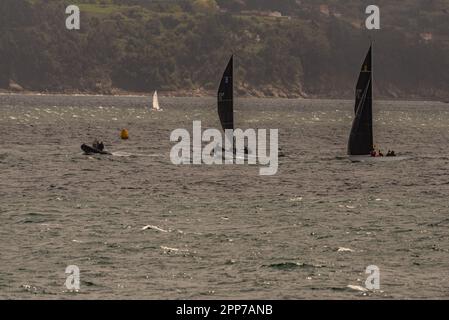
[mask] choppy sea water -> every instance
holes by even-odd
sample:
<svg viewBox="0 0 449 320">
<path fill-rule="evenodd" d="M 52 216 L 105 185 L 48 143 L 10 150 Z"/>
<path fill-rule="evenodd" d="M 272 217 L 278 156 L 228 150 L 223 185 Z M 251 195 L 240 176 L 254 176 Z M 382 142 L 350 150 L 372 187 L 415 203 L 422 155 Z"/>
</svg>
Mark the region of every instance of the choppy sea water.
<svg viewBox="0 0 449 320">
<path fill-rule="evenodd" d="M 284 299 L 449 298 L 449 149 L 449 105 L 435 102 L 375 102 L 375 142 L 385 150 L 390 149 L 412 158 L 399 162 L 352 163 L 345 158 L 347 140 L 353 115 L 353 101 L 248 99 L 239 99 L 235 105 L 237 127 L 279 129 L 279 144 L 286 156 L 280 159 L 278 175 L 259 177 L 259 167 L 252 165 L 195 166 L 191 165 L 175 166 L 170 161 L 170 132 L 177 128 L 191 129 L 193 120 L 201 120 L 204 127 L 219 127 L 214 99 L 159 97 L 163 112 L 147 112 L 151 97 L 42 96 L 0 95 L 0 217 L 0 297 L 27 299 Z M 380 268 L 380 290 L 364 292 L 347 286 L 365 286 L 365 268 L 374 264 Z M 94 138 L 102 139 L 115 156 L 85 156 L 80 149 L 81 143 L 91 143 Z M 67 291 L 65 268 L 73 264 L 80 268 L 81 290 L 77 293 Z M 129 129 L 130 141 L 119 140 L 121 128 Z"/>
</svg>

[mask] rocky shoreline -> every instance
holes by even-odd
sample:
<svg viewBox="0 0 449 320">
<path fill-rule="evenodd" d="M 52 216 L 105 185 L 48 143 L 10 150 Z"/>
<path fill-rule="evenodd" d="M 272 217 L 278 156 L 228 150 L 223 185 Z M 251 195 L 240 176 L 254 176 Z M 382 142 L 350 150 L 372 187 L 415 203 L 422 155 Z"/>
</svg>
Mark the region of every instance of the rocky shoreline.
<svg viewBox="0 0 449 320">
<path fill-rule="evenodd" d="M 330 92 L 326 95 L 307 94 L 300 89 L 292 91 L 272 86 L 268 86 L 261 88 L 254 88 L 242 86 L 238 86 L 235 90 L 235 95 L 244 98 L 268 98 L 291 99 L 323 99 L 340 100 L 353 99 L 352 95 L 348 92 L 343 93 L 339 92 Z M 8 88 L 0 88 L 0 94 L 15 94 L 38 95 L 61 95 L 122 96 L 151 96 L 153 91 L 142 92 L 128 91 L 117 88 L 109 88 L 105 90 L 79 90 L 73 89 L 37 91 L 24 88 L 18 83 L 11 81 Z M 405 95 L 395 91 L 391 91 L 377 96 L 378 99 L 404 101 L 408 100 L 421 101 L 439 101 L 445 103 L 449 103 L 449 97 L 441 93 L 425 97 L 416 95 Z M 198 88 L 190 90 L 186 89 L 178 90 L 158 90 L 159 96 L 172 97 L 213 97 L 217 94 L 212 90 L 207 90 L 203 88 Z"/>
<path fill-rule="evenodd" d="M 69 95 L 95 95 L 118 96 L 140 96 L 151 95 L 154 91 L 139 92 L 133 91 L 128 91 L 117 88 L 109 88 L 105 90 L 78 90 L 74 89 L 38 91 L 26 89 L 16 83 L 11 83 L 8 89 L 0 88 L 0 94 L 43 94 L 56 95 L 60 94 Z M 289 98 L 293 99 L 310 98 L 307 94 L 303 93 L 293 92 L 270 86 L 262 89 L 246 88 L 236 87 L 236 95 L 243 97 L 262 98 Z M 208 97 L 215 96 L 216 92 L 202 88 L 198 88 L 190 90 L 186 89 L 176 90 L 158 90 L 158 93 L 163 96 L 172 97 Z"/>
</svg>

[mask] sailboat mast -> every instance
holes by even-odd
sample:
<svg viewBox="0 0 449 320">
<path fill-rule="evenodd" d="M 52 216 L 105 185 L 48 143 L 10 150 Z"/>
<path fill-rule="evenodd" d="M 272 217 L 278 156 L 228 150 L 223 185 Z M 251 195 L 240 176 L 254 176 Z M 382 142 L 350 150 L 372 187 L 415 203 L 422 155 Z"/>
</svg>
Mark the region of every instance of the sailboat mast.
<svg viewBox="0 0 449 320">
<path fill-rule="evenodd" d="M 373 71 L 374 67 L 373 62 L 373 40 L 374 39 L 370 38 L 370 48 L 371 52 L 370 57 L 371 70 L 370 77 L 370 85 L 371 97 L 370 95 L 371 101 L 371 108 L 373 108 L 374 101 L 373 96 L 373 87 L 374 89 L 373 82 L 374 78 Z M 372 147 L 374 150 L 374 125 L 372 125 L 372 130 L 371 128 L 372 136 Z"/>
<path fill-rule="evenodd" d="M 232 80 L 232 94 L 233 108 L 234 106 L 234 53 L 232 53 Z"/>
</svg>

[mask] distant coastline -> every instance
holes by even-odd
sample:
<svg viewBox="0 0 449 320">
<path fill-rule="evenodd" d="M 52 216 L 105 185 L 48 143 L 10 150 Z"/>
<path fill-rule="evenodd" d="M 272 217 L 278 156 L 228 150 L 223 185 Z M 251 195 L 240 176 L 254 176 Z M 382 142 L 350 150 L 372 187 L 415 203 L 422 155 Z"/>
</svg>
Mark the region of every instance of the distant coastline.
<svg viewBox="0 0 449 320">
<path fill-rule="evenodd" d="M 106 90 L 82 90 L 70 89 L 57 91 L 57 90 L 40 91 L 28 90 L 15 83 L 8 89 L 0 88 L 0 94 L 37 94 L 60 95 L 89 95 L 93 96 L 97 95 L 104 96 L 143 96 L 152 95 L 155 91 L 130 91 L 117 88 L 109 88 Z M 309 98 L 309 94 L 294 92 L 272 87 L 267 87 L 262 89 L 258 89 L 248 88 L 249 89 L 236 88 L 236 95 L 238 96 L 252 98 L 287 98 L 294 99 Z M 207 90 L 202 88 L 190 89 L 169 90 L 157 89 L 157 90 L 162 96 L 175 97 L 209 97 L 217 95 L 215 90 Z"/>
<path fill-rule="evenodd" d="M 216 1 L 217 7 L 198 6 L 199 1 L 168 2 L 164 5 L 125 0 L 80 0 L 83 19 L 81 31 L 64 29 L 61 18 L 65 10 L 65 2 L 61 0 L 45 1 L 14 0 L 14 7 L 4 0 L 0 6 L 4 12 L 1 24 L 7 27 L 0 41 L 0 87 L 3 92 L 128 96 L 133 95 L 150 95 L 156 89 L 163 96 L 198 97 L 216 96 L 219 80 L 232 52 L 235 56 L 235 79 L 234 91 L 236 97 L 308 99 L 354 99 L 354 87 L 361 64 L 361 58 L 367 50 L 371 33 L 361 28 L 360 19 L 364 14 L 357 1 L 336 1 L 330 6 L 324 6 L 312 1 L 293 2 L 247 1 Z M 374 68 L 374 95 L 376 99 L 401 100 L 449 101 L 447 70 L 449 63 L 449 32 L 445 24 L 449 13 L 442 10 L 439 2 L 423 5 L 422 1 L 412 0 L 407 6 L 383 5 L 382 28 L 376 34 Z M 420 11 L 419 24 L 413 17 Z"/>
<path fill-rule="evenodd" d="M 35 91 L 25 90 L 21 91 L 0 89 L 0 95 L 50 95 L 85 96 L 124 97 L 151 97 L 154 92 L 137 92 L 121 90 L 117 89 L 107 93 L 102 93 L 91 91 L 77 91 L 73 90 L 57 91 Z M 258 94 L 259 95 L 244 94 L 240 95 L 235 95 L 239 98 L 280 99 L 316 100 L 353 100 L 353 97 L 343 96 L 317 96 L 313 95 L 303 96 L 293 94 L 290 96 L 281 96 Z M 212 91 L 202 90 L 186 90 L 168 91 L 158 90 L 159 97 L 186 98 L 215 98 L 216 93 Z M 440 102 L 445 104 L 449 104 L 449 99 L 435 98 L 415 96 L 403 97 L 398 97 L 390 96 L 388 97 L 380 96 L 377 101 L 419 101 Z"/>
</svg>

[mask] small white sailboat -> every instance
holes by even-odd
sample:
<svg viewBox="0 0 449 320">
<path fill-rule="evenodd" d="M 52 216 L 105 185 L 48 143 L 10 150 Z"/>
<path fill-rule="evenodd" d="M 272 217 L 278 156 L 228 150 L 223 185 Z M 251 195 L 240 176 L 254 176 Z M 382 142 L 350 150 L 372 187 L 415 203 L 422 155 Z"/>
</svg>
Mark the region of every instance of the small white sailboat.
<svg viewBox="0 0 449 320">
<path fill-rule="evenodd" d="M 157 92 L 156 90 L 153 96 L 152 109 L 154 111 L 162 111 L 162 109 L 160 108 Z"/>
</svg>

